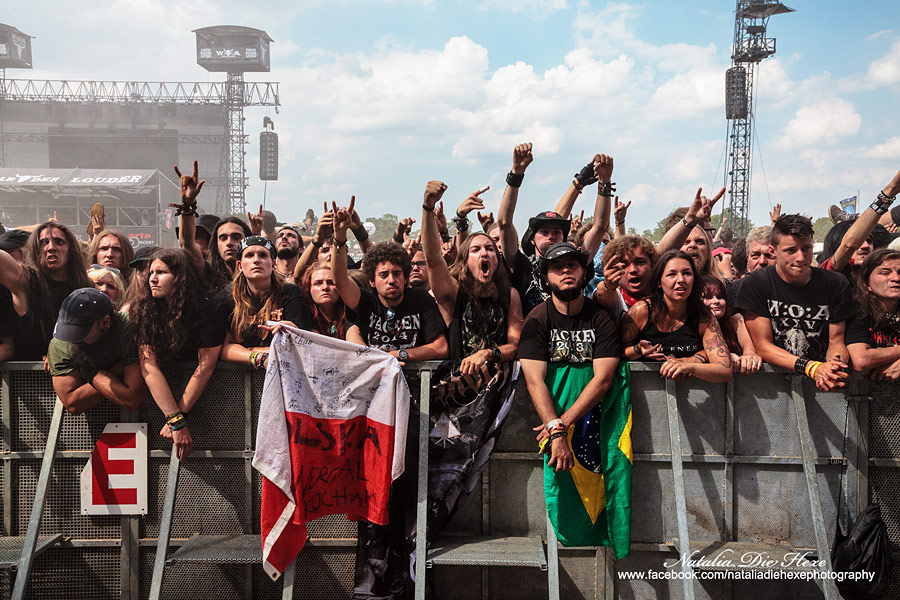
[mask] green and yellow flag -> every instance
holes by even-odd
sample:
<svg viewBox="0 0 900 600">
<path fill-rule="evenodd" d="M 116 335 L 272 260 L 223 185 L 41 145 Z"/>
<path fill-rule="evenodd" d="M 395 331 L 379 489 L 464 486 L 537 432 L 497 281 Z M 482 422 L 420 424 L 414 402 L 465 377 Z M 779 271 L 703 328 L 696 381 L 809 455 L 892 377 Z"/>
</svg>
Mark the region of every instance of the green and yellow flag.
<svg viewBox="0 0 900 600">
<path fill-rule="evenodd" d="M 568 441 L 576 464 L 571 471 L 556 472 L 546 464 L 550 457 L 544 459 L 544 486 L 549 518 L 560 542 L 565 546 L 610 546 L 616 559 L 627 557 L 630 550 L 632 452 L 631 441 L 632 413 L 630 393 L 630 370 L 627 362 L 622 360 L 617 368 L 612 386 L 599 404 L 568 429 Z M 593 365 L 562 363 L 549 363 L 545 380 L 553 398 L 557 414 L 561 414 L 573 404 L 593 376 Z"/>
</svg>

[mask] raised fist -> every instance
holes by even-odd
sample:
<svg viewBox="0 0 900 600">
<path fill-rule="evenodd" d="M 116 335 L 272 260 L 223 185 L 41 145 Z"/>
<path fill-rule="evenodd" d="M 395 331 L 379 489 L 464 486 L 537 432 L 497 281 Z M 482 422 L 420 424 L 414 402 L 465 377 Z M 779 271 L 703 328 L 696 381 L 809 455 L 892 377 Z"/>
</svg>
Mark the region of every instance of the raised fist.
<svg viewBox="0 0 900 600">
<path fill-rule="evenodd" d="M 436 204 L 441 198 L 447 188 L 446 184 L 440 181 L 428 181 L 424 195 L 424 205 L 429 211 L 433 210 Z"/>
<path fill-rule="evenodd" d="M 523 174 L 528 166 L 533 160 L 532 147 L 532 143 L 524 143 L 516 146 L 513 153 L 513 161 L 512 172 L 515 174 Z"/>
</svg>

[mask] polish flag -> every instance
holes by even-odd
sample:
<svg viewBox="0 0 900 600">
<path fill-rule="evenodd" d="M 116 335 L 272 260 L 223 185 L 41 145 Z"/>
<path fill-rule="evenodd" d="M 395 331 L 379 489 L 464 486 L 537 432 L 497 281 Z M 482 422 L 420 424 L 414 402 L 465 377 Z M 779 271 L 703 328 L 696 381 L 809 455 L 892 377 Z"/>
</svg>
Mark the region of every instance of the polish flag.
<svg viewBox="0 0 900 600">
<path fill-rule="evenodd" d="M 262 475 L 261 524 L 264 569 L 275 580 L 292 562 L 306 541 L 306 523 L 324 515 L 347 514 L 349 518 L 387 525 L 390 483 L 402 474 L 410 394 L 397 359 L 385 352 L 286 326 L 272 340 L 259 416 L 254 466 Z"/>
</svg>

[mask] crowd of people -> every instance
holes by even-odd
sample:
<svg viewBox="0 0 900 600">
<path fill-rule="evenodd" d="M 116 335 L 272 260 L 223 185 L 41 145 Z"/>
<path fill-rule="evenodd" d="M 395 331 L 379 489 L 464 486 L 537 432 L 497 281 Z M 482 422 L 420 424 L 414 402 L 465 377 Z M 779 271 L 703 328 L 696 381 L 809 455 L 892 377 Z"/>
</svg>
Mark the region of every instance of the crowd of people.
<svg viewBox="0 0 900 600">
<path fill-rule="evenodd" d="M 593 409 L 608 390 L 620 359 L 659 362 L 662 377 L 727 382 L 736 373 L 753 374 L 765 363 L 802 373 L 824 391 L 844 387 L 851 368 L 888 381 L 900 378 L 900 254 L 896 233 L 900 210 L 890 207 L 900 189 L 899 172 L 859 216 L 831 210 L 835 225 L 826 238 L 822 254 L 814 256 L 814 234 L 810 217 L 773 210 L 771 222 L 736 240 L 728 226 L 711 227 L 711 215 L 725 188 L 708 198 L 699 189 L 689 205 L 675 209 L 666 220 L 666 232 L 659 243 L 625 232 L 629 204 L 616 197 L 612 157 L 599 153 L 578 171 L 557 204 L 531 217 L 521 238 L 513 224 L 518 197 L 533 157 L 531 144 L 516 145 L 498 213 L 483 213 L 482 188 L 469 195 L 456 210 L 452 236 L 442 206 L 447 184 L 432 180 L 425 186 L 418 238 L 411 238 L 414 217 L 402 218 L 392 241 L 373 244 L 351 198 L 347 206 L 328 205 L 313 228 L 280 225 L 267 210 L 241 217 L 197 214 L 197 199 L 203 186 L 196 161 L 190 175 L 180 173 L 178 248 L 142 248 L 135 254 L 127 237 L 96 222 L 90 244 L 79 242 L 68 225 L 51 220 L 27 230 L 8 230 L 0 238 L 0 360 L 44 360 L 60 400 L 75 415 L 107 400 L 135 410 L 149 393 L 167 420 L 160 434 L 171 439 L 182 460 L 193 450 L 188 417 L 221 359 L 266 369 L 270 342 L 280 322 L 391 353 L 399 362 L 455 359 L 460 374 L 477 374 L 488 365 L 518 360 L 541 424 L 535 428 L 554 470 L 571 470 L 574 461 L 564 433 Z M 162 375 L 167 362 L 194 360 L 198 364 L 179 398 Z M 578 198 L 596 184 L 592 218 L 573 214 Z M 364 255 L 359 262 L 348 256 L 348 233 L 352 233 Z M 482 231 L 472 231 L 469 215 L 475 212 Z"/>
</svg>

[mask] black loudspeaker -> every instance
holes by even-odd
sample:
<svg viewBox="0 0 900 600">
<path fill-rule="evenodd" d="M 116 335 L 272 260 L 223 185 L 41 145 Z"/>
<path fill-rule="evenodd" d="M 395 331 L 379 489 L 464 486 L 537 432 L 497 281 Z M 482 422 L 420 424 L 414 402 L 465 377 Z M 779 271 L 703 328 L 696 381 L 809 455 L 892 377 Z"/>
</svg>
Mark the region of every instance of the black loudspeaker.
<svg viewBox="0 0 900 600">
<path fill-rule="evenodd" d="M 274 181 L 278 179 L 278 136 L 275 132 L 269 131 L 264 131 L 260 133 L 260 149 L 259 176 L 260 180 L 267 181 Z"/>
</svg>

